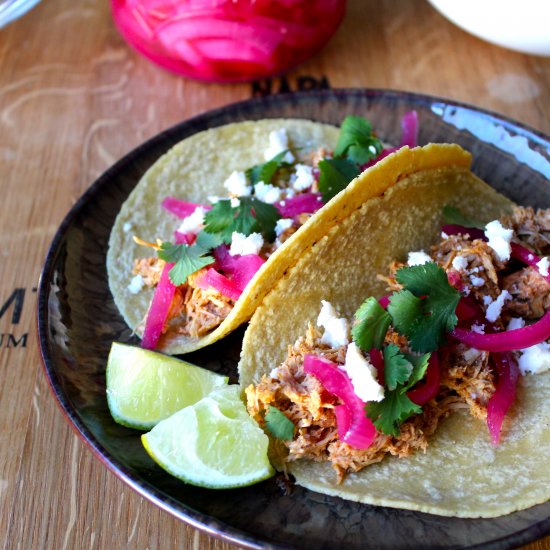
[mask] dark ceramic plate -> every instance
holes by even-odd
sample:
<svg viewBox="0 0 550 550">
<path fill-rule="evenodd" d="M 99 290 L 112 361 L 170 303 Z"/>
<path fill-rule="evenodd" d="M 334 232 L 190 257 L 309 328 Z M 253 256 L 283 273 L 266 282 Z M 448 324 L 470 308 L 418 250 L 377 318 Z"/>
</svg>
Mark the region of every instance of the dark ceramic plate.
<svg viewBox="0 0 550 550">
<path fill-rule="evenodd" d="M 368 117 L 386 141 L 399 142 L 401 115 L 414 108 L 420 117 L 420 143 L 439 141 L 457 142 L 474 153 L 474 172 L 518 203 L 550 207 L 550 143 L 547 137 L 503 117 L 464 105 L 436 98 L 398 92 L 370 90 L 342 90 L 307 94 L 274 96 L 267 99 L 247 101 L 201 115 L 165 131 L 130 153 L 99 178 L 72 208 L 56 234 L 48 254 L 40 283 L 38 313 L 40 345 L 45 371 L 55 395 L 67 418 L 101 461 L 131 487 L 157 505 L 186 522 L 213 535 L 247 547 L 300 548 L 455 548 L 468 547 L 511 548 L 550 533 L 550 502 L 496 519 L 460 519 L 358 504 L 296 488 L 290 497 L 281 493 L 273 480 L 240 490 L 214 491 L 191 487 L 167 475 L 150 460 L 140 443 L 139 433 L 115 424 L 108 411 L 105 395 L 105 366 L 110 344 L 115 340 L 137 344 L 117 311 L 108 288 L 105 265 L 105 257 L 110 229 L 121 205 L 146 169 L 173 144 L 198 131 L 235 121 L 276 117 L 298 117 L 339 124 L 346 114 L 359 114 Z M 229 375 L 236 383 L 236 366 L 243 329 L 224 340 L 185 359 Z"/>
</svg>

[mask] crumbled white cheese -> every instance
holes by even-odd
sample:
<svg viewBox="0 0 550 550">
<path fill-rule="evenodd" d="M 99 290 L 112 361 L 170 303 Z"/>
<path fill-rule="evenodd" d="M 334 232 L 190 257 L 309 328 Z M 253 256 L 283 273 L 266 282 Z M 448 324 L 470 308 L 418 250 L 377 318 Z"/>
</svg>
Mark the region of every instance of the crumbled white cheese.
<svg viewBox="0 0 550 550">
<path fill-rule="evenodd" d="M 475 348 L 468 348 L 464 351 L 463 356 L 464 360 L 468 363 L 472 363 L 483 353 Z"/>
<path fill-rule="evenodd" d="M 269 146 L 264 152 L 264 157 L 267 162 L 277 155 L 289 149 L 288 135 L 287 134 L 286 129 L 282 128 L 281 129 L 270 132 L 269 137 Z M 284 161 L 290 163 L 294 162 L 295 158 L 289 150 L 283 158 Z"/>
<path fill-rule="evenodd" d="M 408 258 L 407 262 L 409 266 L 423 265 L 424 264 L 432 261 L 432 258 L 422 250 L 421 251 L 411 252 L 408 253 Z"/>
<path fill-rule="evenodd" d="M 293 220 L 290 218 L 282 218 L 278 220 L 277 221 L 275 227 L 275 233 L 277 237 L 278 237 L 285 231 L 293 225 Z"/>
<path fill-rule="evenodd" d="M 256 197 L 260 200 L 267 203 L 272 204 L 280 200 L 282 190 L 279 188 L 271 184 L 267 184 L 260 180 L 254 187 L 254 192 Z"/>
<path fill-rule="evenodd" d="M 338 314 L 330 302 L 323 300 L 321 300 L 322 306 L 317 321 L 317 326 L 324 328 L 324 333 L 320 341 L 334 348 L 349 344 L 350 327 L 347 319 L 338 317 Z"/>
<path fill-rule="evenodd" d="M 525 327 L 525 320 L 522 318 L 518 318 L 512 317 L 509 321 L 506 329 L 507 331 L 514 330 Z"/>
<path fill-rule="evenodd" d="M 237 208 L 239 207 L 241 203 L 240 204 L 240 199 L 234 197 L 230 199 L 230 204 L 232 208 Z"/>
<path fill-rule="evenodd" d="M 247 236 L 238 232 L 232 232 L 232 239 L 229 253 L 231 256 L 240 255 L 259 254 L 264 242 L 262 235 L 258 233 L 253 233 Z"/>
<path fill-rule="evenodd" d="M 132 229 L 132 225 L 131 222 L 125 222 L 123 225 L 123 230 L 124 232 L 128 232 Z"/>
<path fill-rule="evenodd" d="M 205 209 L 199 205 L 190 215 L 183 219 L 180 225 L 177 230 L 180 233 L 186 234 L 189 233 L 198 234 L 201 230 L 203 226 L 204 222 Z"/>
<path fill-rule="evenodd" d="M 300 191 L 304 191 L 312 186 L 315 180 L 313 173 L 313 168 L 310 166 L 302 164 L 297 164 L 295 167 L 295 178 L 292 179 L 292 185 L 295 190 Z"/>
<path fill-rule="evenodd" d="M 231 195 L 236 197 L 243 196 L 249 196 L 252 191 L 252 186 L 249 186 L 246 177 L 245 173 L 241 171 L 234 171 L 226 180 L 223 185 L 228 190 Z"/>
<path fill-rule="evenodd" d="M 528 373 L 536 374 L 544 372 L 550 369 L 550 345 L 545 341 L 527 348 L 520 350 L 521 354 L 518 360 L 518 365 L 521 372 L 524 375 Z"/>
<path fill-rule="evenodd" d="M 490 295 L 487 295 L 483 296 L 483 301 L 484 305 L 488 306 L 488 305 L 492 303 L 493 301 L 492 297 Z"/>
<path fill-rule="evenodd" d="M 128 286 L 127 287 L 130 293 L 135 294 L 139 293 L 142 289 L 144 285 L 144 281 L 143 277 L 139 274 L 136 274 L 131 280 Z"/>
<path fill-rule="evenodd" d="M 483 324 L 478 325 L 477 323 L 471 326 L 471 330 L 474 332 L 481 334 L 484 334 L 485 332 L 485 325 Z"/>
<path fill-rule="evenodd" d="M 285 190 L 286 194 L 285 198 L 287 199 L 291 199 L 292 198 L 296 195 L 296 191 L 294 189 L 288 188 Z M 283 206 L 285 205 L 281 203 Z"/>
<path fill-rule="evenodd" d="M 364 357 L 359 348 L 354 342 L 348 344 L 345 360 L 343 368 L 350 378 L 356 395 L 364 402 L 381 401 L 384 397 L 384 388 L 377 382 L 377 372 L 374 366 Z"/>
<path fill-rule="evenodd" d="M 519 355 L 518 360 L 518 365 L 521 373 L 524 375 L 528 373 L 536 374 L 550 369 L 550 345 L 545 341 L 527 348 L 518 350 Z M 506 329 L 508 331 L 522 328 L 527 324 L 523 318 L 511 318 Z"/>
<path fill-rule="evenodd" d="M 504 228 L 498 219 L 486 224 L 485 232 L 484 233 L 488 240 L 488 244 L 494 251 L 500 261 L 506 261 L 510 258 L 511 250 L 511 244 L 510 244 L 513 234 L 513 230 Z"/>
<path fill-rule="evenodd" d="M 485 282 L 483 278 L 478 277 L 474 275 L 470 275 L 470 280 L 473 286 L 475 287 L 479 287 L 483 286 Z"/>
<path fill-rule="evenodd" d="M 442 231 L 441 233 L 441 237 L 442 239 L 446 239 L 450 236 L 449 235 Z"/>
<path fill-rule="evenodd" d="M 467 268 L 468 262 L 467 258 L 463 256 L 455 256 L 455 257 L 452 262 L 452 266 L 455 270 L 459 271 L 463 271 Z"/>
<path fill-rule="evenodd" d="M 500 315 L 505 302 L 506 301 L 511 299 L 511 295 L 507 290 L 503 290 L 500 294 L 487 308 L 485 316 L 488 321 L 494 322 L 498 319 Z"/>
<path fill-rule="evenodd" d="M 543 257 L 540 261 L 536 263 L 536 265 L 538 269 L 540 274 L 545 277 L 549 275 L 549 271 L 550 263 L 548 257 Z"/>
</svg>

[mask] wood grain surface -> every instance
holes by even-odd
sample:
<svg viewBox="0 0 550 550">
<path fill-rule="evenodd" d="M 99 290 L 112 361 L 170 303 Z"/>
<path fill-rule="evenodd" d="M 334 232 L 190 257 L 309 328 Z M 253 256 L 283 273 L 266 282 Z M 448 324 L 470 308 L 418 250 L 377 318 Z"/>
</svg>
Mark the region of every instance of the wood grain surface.
<svg viewBox="0 0 550 550">
<path fill-rule="evenodd" d="M 283 77 L 255 86 L 251 84 L 206 84 L 185 79 L 161 70 L 129 49 L 114 28 L 107 3 L 90 0 L 44 0 L 27 15 L 0 30 L 0 163 L 1 221 L 0 305 L 12 300 L 0 318 L 0 536 L 5 548 L 35 549 L 122 548 L 209 548 L 220 550 L 234 547 L 187 526 L 144 500 L 109 472 L 74 434 L 52 398 L 40 366 L 35 325 L 36 287 L 48 245 L 66 212 L 93 181 L 116 160 L 154 134 L 186 118 L 241 99 L 271 87 L 271 92 L 313 84 L 335 87 L 369 87 L 411 90 L 465 101 L 503 114 L 550 134 L 550 59 L 520 54 L 487 44 L 454 27 L 422 0 L 351 0 L 342 26 L 324 50 Z M 530 544 L 530 550 L 550 549 L 550 538 Z"/>
</svg>

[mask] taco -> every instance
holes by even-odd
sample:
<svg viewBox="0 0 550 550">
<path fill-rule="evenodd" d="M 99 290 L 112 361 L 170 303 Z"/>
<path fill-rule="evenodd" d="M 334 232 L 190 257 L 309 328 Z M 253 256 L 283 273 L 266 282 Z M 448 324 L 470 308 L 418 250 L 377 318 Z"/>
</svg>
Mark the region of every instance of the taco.
<svg viewBox="0 0 550 550">
<path fill-rule="evenodd" d="M 123 205 L 111 232 L 107 261 L 109 283 L 115 302 L 129 326 L 142 338 L 142 346 L 173 354 L 190 352 L 218 340 L 249 319 L 263 297 L 293 264 L 318 240 L 365 201 L 383 191 L 388 169 L 384 157 L 392 158 L 394 150 L 387 147 L 375 136 L 369 123 L 358 117 L 347 117 L 340 130 L 333 126 L 309 121 L 276 119 L 237 123 L 205 131 L 184 140 L 159 159 L 146 173 Z M 434 145 L 414 154 L 405 146 L 398 161 L 389 163 L 405 173 L 450 165 L 458 167 L 468 164 L 468 156 L 456 146 Z M 355 178 L 362 169 L 374 163 L 378 167 L 371 177 Z M 402 143 L 413 145 L 410 131 Z"/>
<path fill-rule="evenodd" d="M 291 473 L 299 486 L 360 502 L 459 517 L 495 517 L 538 504 L 550 499 L 550 470 L 547 465 L 550 443 L 550 311 L 550 212 L 518 207 L 473 175 L 467 167 L 420 171 L 410 176 L 393 178 L 382 195 L 370 199 L 311 248 L 266 297 L 252 318 L 245 334 L 239 370 L 249 412 L 272 435 L 271 458 L 278 469 Z M 453 218 L 442 229 L 443 213 Z"/>
</svg>

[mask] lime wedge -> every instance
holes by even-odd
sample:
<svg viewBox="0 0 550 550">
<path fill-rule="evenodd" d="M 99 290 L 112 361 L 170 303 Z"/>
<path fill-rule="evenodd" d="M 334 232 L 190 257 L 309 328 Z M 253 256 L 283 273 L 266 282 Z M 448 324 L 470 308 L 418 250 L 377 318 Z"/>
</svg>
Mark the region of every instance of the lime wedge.
<svg viewBox="0 0 550 550">
<path fill-rule="evenodd" d="M 168 472 L 183 481 L 191 484 L 209 488 L 222 489 L 246 486 L 271 477 L 274 473 L 267 456 L 268 446 L 268 438 L 255 421 L 248 414 L 239 394 L 240 390 L 238 386 L 232 385 L 217 389 L 195 404 L 179 411 L 159 424 L 147 434 L 142 435 L 142 442 L 146 450 L 156 463 Z"/>
<path fill-rule="evenodd" d="M 228 378 L 186 362 L 155 352 L 115 342 L 112 345 L 108 359 L 106 376 L 107 380 L 107 399 L 110 412 L 117 423 L 136 429 L 149 430 L 159 422 L 181 409 L 197 402 L 216 388 L 227 384 Z"/>
</svg>

